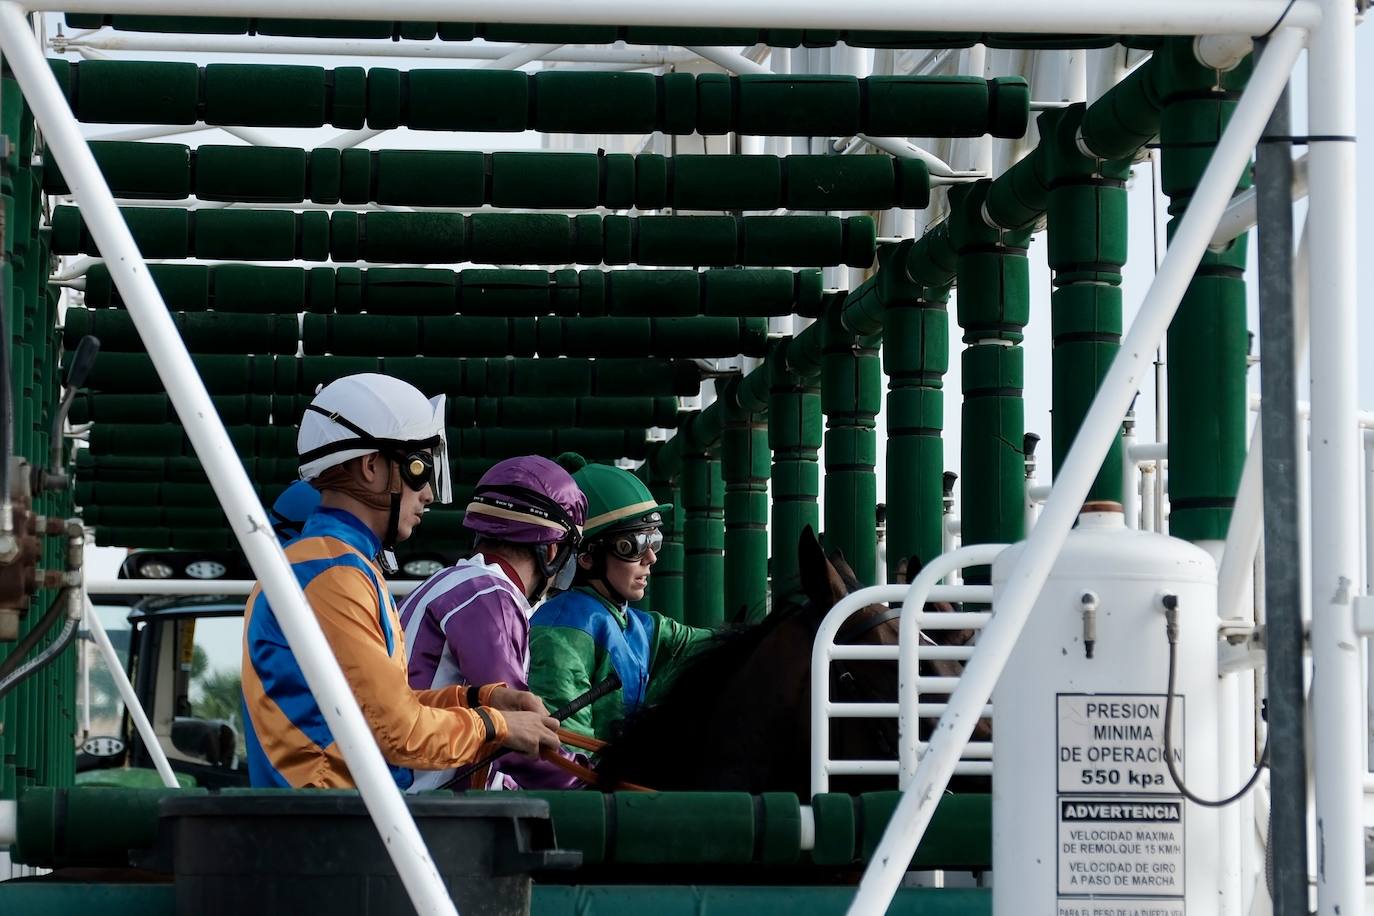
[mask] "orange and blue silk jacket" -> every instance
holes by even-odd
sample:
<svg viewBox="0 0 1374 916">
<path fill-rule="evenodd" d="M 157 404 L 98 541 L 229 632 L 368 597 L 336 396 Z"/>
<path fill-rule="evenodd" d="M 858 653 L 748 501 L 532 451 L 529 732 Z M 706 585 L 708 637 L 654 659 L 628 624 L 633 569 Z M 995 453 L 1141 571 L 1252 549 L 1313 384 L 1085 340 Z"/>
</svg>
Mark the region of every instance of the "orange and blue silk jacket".
<svg viewBox="0 0 1374 916">
<path fill-rule="evenodd" d="M 495 684 L 473 691 L 466 685 L 416 691 L 408 685 L 404 632 L 383 574 L 372 560 L 380 549 L 379 539 L 363 522 L 347 511 L 321 507 L 308 518 L 300 537 L 286 546 L 286 554 L 399 787 L 410 787 L 414 770 L 442 770 L 470 763 L 499 748 L 508 734 L 502 713 L 486 706 Z M 245 734 L 249 777 L 254 787 L 351 788 L 356 785 L 260 585 L 251 593 L 246 605 L 242 670 Z"/>
</svg>

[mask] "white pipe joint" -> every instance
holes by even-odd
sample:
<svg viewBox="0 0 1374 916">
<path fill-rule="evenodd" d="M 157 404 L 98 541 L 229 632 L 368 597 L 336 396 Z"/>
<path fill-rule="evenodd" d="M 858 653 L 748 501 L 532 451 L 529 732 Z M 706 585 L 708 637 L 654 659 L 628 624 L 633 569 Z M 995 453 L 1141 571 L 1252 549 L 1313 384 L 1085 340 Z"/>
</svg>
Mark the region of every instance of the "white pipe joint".
<svg viewBox="0 0 1374 916">
<path fill-rule="evenodd" d="M 1193 52 L 1196 59 L 1206 67 L 1222 72 L 1234 70 L 1253 51 L 1253 39 L 1246 35 L 1203 35 L 1195 38 L 1193 44 Z"/>
</svg>

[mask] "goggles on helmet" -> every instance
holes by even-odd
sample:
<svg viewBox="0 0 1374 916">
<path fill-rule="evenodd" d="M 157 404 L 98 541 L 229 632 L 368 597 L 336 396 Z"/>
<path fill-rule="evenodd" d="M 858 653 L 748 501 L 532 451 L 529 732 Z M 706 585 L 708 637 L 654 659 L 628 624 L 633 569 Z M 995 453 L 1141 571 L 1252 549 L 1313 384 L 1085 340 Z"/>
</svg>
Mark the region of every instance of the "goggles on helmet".
<svg viewBox="0 0 1374 916">
<path fill-rule="evenodd" d="M 652 528 L 610 533 L 602 541 L 609 553 L 618 559 L 629 562 L 640 560 L 650 549 L 657 554 L 662 548 L 664 538 L 661 529 Z"/>
<path fill-rule="evenodd" d="M 424 489 L 424 487 L 433 483 L 435 475 L 435 465 L 433 453 L 428 450 L 417 450 L 406 455 L 397 463 L 402 481 L 411 489 L 417 492 Z"/>
<path fill-rule="evenodd" d="M 358 438 L 350 440 L 340 440 L 302 454 L 300 458 L 302 465 L 324 455 L 361 447 L 369 447 L 397 465 L 401 479 L 408 488 L 417 492 L 435 483 L 436 465 L 433 449 L 443 443 L 438 435 L 422 440 L 404 441 L 374 436 L 338 413 L 310 404 L 306 409 L 323 415 L 354 433 Z"/>
</svg>

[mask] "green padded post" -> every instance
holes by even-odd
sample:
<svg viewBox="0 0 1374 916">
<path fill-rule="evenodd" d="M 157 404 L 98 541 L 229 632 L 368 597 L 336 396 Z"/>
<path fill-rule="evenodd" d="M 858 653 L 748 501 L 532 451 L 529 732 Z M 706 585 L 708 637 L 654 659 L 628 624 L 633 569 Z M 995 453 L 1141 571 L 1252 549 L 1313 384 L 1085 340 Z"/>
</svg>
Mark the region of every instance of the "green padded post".
<svg viewBox="0 0 1374 916">
<path fill-rule="evenodd" d="M 719 458 L 704 445 L 694 441 L 693 428 L 703 415 L 698 412 L 679 431 L 679 436 L 686 436 L 682 460 L 681 491 L 684 520 L 684 621 L 690 625 L 702 627 L 717 627 L 724 621 L 724 489 Z"/>
<path fill-rule="evenodd" d="M 1024 430 L 1022 330 L 1029 320 L 1029 283 L 1026 251 L 1031 232 L 993 229 L 983 220 L 982 209 L 990 182 L 984 180 L 951 192 L 950 240 L 957 252 L 957 314 L 966 347 L 962 356 L 963 413 L 962 418 L 962 537 L 965 544 L 1012 542 L 1024 537 L 1024 456 L 1021 448 Z M 966 573 L 967 582 L 988 582 L 989 567 L 977 567 Z"/>
<path fill-rule="evenodd" d="M 1050 188 L 1048 195 L 1048 261 L 1054 275 L 1051 305 L 1053 339 L 1052 456 L 1054 474 L 1058 473 L 1106 372 L 1120 347 L 1122 328 L 1122 270 L 1127 256 L 1127 193 L 1124 184 L 1130 173 L 1130 159 L 1105 161 L 1083 155 L 1076 142 L 1084 112 L 1082 105 L 1044 113 L 1040 119 L 1042 146 Z M 1086 499 L 1122 502 L 1122 441 L 1116 436 Z"/>
<path fill-rule="evenodd" d="M 838 304 L 820 319 L 823 347 L 821 374 L 821 402 L 826 424 L 824 526 L 826 548 L 841 551 L 861 584 L 876 582 L 877 547 L 876 532 L 876 417 L 881 407 L 881 366 L 875 338 L 855 338 L 844 325 Z"/>
<path fill-rule="evenodd" d="M 942 481 L 944 465 L 943 440 L 943 378 L 949 367 L 949 344 L 948 287 L 936 289 L 914 287 L 907 297 L 897 297 L 890 301 L 884 317 L 883 367 L 888 379 L 887 422 L 887 551 L 888 581 L 896 581 L 900 563 L 915 555 L 925 564 L 943 551 L 943 512 Z"/>
<path fill-rule="evenodd" d="M 684 525 L 681 494 L 675 481 L 664 477 L 656 472 L 657 463 L 652 460 L 645 462 L 641 469 L 653 498 L 661 504 L 670 504 L 675 507 L 670 516 L 666 517 L 662 528 L 664 540 L 651 573 L 643 607 L 680 622 L 684 621 Z"/>
<path fill-rule="evenodd" d="M 1222 540 L 1226 537 L 1248 443 L 1246 377 L 1248 344 L 1244 274 L 1248 239 L 1243 234 L 1220 252 L 1205 252 L 1168 332 L 1169 442 L 1186 444 L 1171 455 L 1169 467 L 1170 533 L 1189 540 Z M 1204 68 L 1192 58 L 1190 42 L 1170 42 L 1170 68 L 1160 133 L 1162 190 L 1170 197 L 1170 235 L 1177 228 L 1219 137 L 1234 110 L 1250 70 L 1249 62 L 1226 74 Z"/>
<path fill-rule="evenodd" d="M 802 532 L 807 526 L 819 531 L 819 476 L 818 457 L 823 438 L 823 425 L 819 379 L 816 375 L 805 376 L 789 370 L 785 364 L 783 345 L 779 344 L 763 368 L 769 373 L 768 410 L 768 443 L 773 457 L 770 531 L 772 607 L 781 607 L 783 599 L 799 589 L 798 547 Z"/>
<path fill-rule="evenodd" d="M 768 484 L 771 458 L 765 418 L 738 403 L 740 380 L 733 380 L 717 389 L 723 417 L 720 445 L 721 469 L 724 486 L 724 605 L 726 622 L 756 622 L 765 616 L 768 588 Z"/>
</svg>

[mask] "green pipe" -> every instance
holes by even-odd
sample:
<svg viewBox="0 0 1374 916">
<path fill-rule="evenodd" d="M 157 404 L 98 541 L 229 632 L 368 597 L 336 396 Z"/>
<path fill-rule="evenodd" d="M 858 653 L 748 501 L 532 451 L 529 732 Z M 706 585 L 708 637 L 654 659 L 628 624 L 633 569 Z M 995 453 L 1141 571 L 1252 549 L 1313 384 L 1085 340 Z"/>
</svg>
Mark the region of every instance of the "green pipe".
<svg viewBox="0 0 1374 916">
<path fill-rule="evenodd" d="M 697 439 L 693 431 L 701 422 L 702 413 L 693 416 L 686 432 L 680 480 L 684 521 L 684 621 L 690 625 L 702 627 L 717 627 L 725 621 L 724 583 L 724 486 L 718 454 Z"/>
<path fill-rule="evenodd" d="M 1020 137 L 1025 131 L 1030 102 L 1027 81 L 1017 76 L 990 80 L 961 76 L 830 76 L 771 74 L 653 74 L 595 71 L 545 70 L 532 73 L 488 68 L 399 70 L 225 63 L 200 68 L 188 63 L 53 59 L 49 62 L 78 119 L 108 123 L 207 123 L 232 126 L 333 127 L 342 129 L 407 127 L 422 130 L 615 134 L 625 133 L 797 135 L 964 136 Z M 454 97 L 468 100 L 461 107 L 449 103 Z"/>
<path fill-rule="evenodd" d="M 768 488 L 771 456 L 766 418 L 761 413 L 743 408 L 738 401 L 740 380 L 736 378 L 718 385 L 724 420 L 720 440 L 721 473 L 724 486 L 724 605 L 726 622 L 743 623 L 760 621 L 766 613 L 768 590 Z"/>
<path fill-rule="evenodd" d="M 554 455 L 564 451 L 577 451 L 592 460 L 613 460 L 619 458 L 642 458 L 648 453 L 642 430 L 572 429 L 541 430 L 489 428 L 448 428 L 448 442 L 457 455 L 492 458 L 531 453 Z M 96 423 L 91 430 L 91 448 L 98 453 L 152 456 L 192 456 L 194 451 L 179 424 L 136 424 Z M 232 426 L 225 429 L 241 456 L 287 459 L 296 456 L 296 429 L 289 426 Z"/>
<path fill-rule="evenodd" d="M 296 357 L 193 355 L 192 360 L 211 394 L 230 395 L 257 394 L 312 395 L 316 388 L 351 373 L 377 372 L 401 378 L 428 393 L 473 397 L 546 396 L 552 391 L 564 397 L 637 394 L 643 396 L 691 395 L 699 390 L 701 371 L 691 360 L 641 359 L 463 359 L 436 357 Z M 90 388 L 107 394 L 162 394 L 165 390 L 147 355 L 138 353 L 101 353 L 87 381 Z"/>
<path fill-rule="evenodd" d="M 463 269 L 313 266 L 309 268 L 242 264 L 153 264 L 148 270 L 170 310 L 245 313 L 416 315 L 477 315 L 501 317 L 532 317 L 551 314 L 567 317 L 648 317 L 820 315 L 822 300 L 821 270 L 746 269 L 672 270 L 585 270 Z M 124 305 L 104 262 L 97 262 L 86 272 L 85 303 L 90 309 Z"/>
<path fill-rule="evenodd" d="M 176 259 L 355 261 L 454 263 L 561 263 L 692 267 L 771 266 L 870 266 L 874 256 L 876 228 L 872 217 L 797 216 L 631 216 L 580 214 L 481 212 L 469 215 L 450 212 L 389 212 L 253 210 L 248 208 L 192 210 L 164 207 L 124 207 L 119 210 L 145 257 Z M 76 206 L 57 206 L 52 217 L 52 250 L 58 254 L 99 254 Z"/>
<path fill-rule="evenodd" d="M 1044 112 L 1039 121 L 1043 137 L 1049 140 L 1041 146 L 1051 188 L 1048 194 L 1048 262 L 1054 274 L 1051 302 L 1053 348 L 1052 427 L 1052 467 L 1057 476 L 1096 393 L 1119 348 L 1123 329 L 1121 275 L 1127 253 L 1127 194 L 1125 184 L 1132 166 L 1129 158 L 1105 161 L 1083 155 L 1074 141 L 1082 126 L 1084 107 L 1076 105 L 1066 109 Z M 1086 499 L 1122 502 L 1122 440 L 1117 435 Z"/>
<path fill-rule="evenodd" d="M 823 346 L 821 381 L 821 406 L 826 419 L 824 527 L 826 547 L 841 551 L 861 583 L 870 585 L 876 581 L 877 548 L 876 531 L 876 417 L 881 407 L 881 368 L 876 338 L 857 339 L 844 327 L 840 309 L 834 308 L 821 319 Z"/>
<path fill-rule="evenodd" d="M 949 236 L 957 252 L 957 315 L 966 347 L 962 356 L 962 537 L 965 544 L 1012 542 L 1024 537 L 1024 456 L 1022 450 L 1024 428 L 1022 332 L 1029 319 L 1029 275 L 1026 249 L 1032 232 L 992 229 L 981 217 L 990 181 L 982 181 L 952 190 Z M 970 582 L 987 581 L 988 567 L 980 567 L 965 576 Z"/>
<path fill-rule="evenodd" d="M 681 494 L 674 480 L 661 477 L 652 472 L 653 462 L 646 462 L 640 471 L 647 476 L 647 484 L 653 497 L 661 504 L 672 504 L 675 510 L 664 519 L 663 530 L 664 541 L 651 574 L 643 608 L 655 611 L 680 622 L 684 621 L 684 551 L 683 536 L 684 526 Z"/>
<path fill-rule="evenodd" d="M 1204 254 L 1168 332 L 1167 349 L 1169 418 L 1168 441 L 1179 444 L 1169 459 L 1170 533 L 1191 540 L 1222 540 L 1226 537 L 1248 443 L 1246 380 L 1248 345 L 1244 273 L 1248 238 L 1243 234 L 1221 251 Z M 1170 198 L 1170 235 L 1176 229 L 1220 135 L 1233 112 L 1250 71 L 1249 61 L 1234 71 L 1220 73 L 1203 67 L 1181 49 L 1174 58 L 1174 78 L 1165 93 L 1166 105 L 1160 131 L 1162 188 Z M 1249 186 L 1248 174 L 1239 186 Z"/>
<path fill-rule="evenodd" d="M 943 377 L 949 366 L 949 341 L 948 288 L 932 289 L 912 286 L 905 297 L 891 300 L 884 316 L 883 368 L 888 378 L 887 421 L 887 581 L 895 581 L 906 559 L 915 555 L 923 564 L 943 552 L 943 391 Z"/>
<path fill-rule="evenodd" d="M 488 153 L 450 150 L 392 150 L 372 151 L 249 146 L 203 145 L 193 150 L 184 144 L 93 140 L 91 150 L 117 198 L 176 200 L 187 198 L 254 203 L 382 204 L 399 206 L 638 210 L 840 210 L 923 209 L 929 202 L 929 173 L 924 161 L 876 156 L 720 156 L 526 151 Z M 43 187 L 50 196 L 71 194 L 63 177 L 54 167 L 45 172 Z"/>
<path fill-rule="evenodd" d="M 814 532 L 819 530 L 819 475 L 818 458 L 823 439 L 823 424 L 819 380 L 789 371 L 782 360 L 770 358 L 761 371 L 767 370 L 768 384 L 768 441 L 772 456 L 772 494 L 770 528 L 772 607 L 781 607 L 783 600 L 799 589 L 798 547 L 803 530 L 809 526 Z"/>
</svg>

